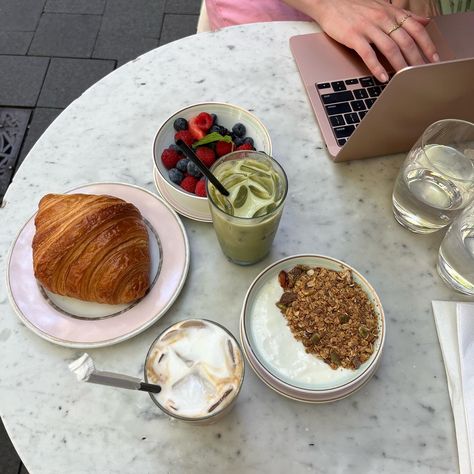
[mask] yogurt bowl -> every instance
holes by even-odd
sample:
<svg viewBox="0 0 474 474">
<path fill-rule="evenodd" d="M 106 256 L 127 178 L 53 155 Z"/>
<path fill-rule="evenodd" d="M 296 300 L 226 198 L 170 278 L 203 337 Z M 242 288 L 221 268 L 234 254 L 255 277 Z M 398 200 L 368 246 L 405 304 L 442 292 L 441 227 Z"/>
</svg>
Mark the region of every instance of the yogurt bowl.
<svg viewBox="0 0 474 474">
<path fill-rule="evenodd" d="M 262 271 L 252 283 L 245 297 L 241 314 L 240 333 L 243 350 L 250 365 L 260 379 L 279 394 L 295 400 L 313 403 L 320 403 L 338 400 L 349 395 L 369 381 L 379 364 L 385 339 L 385 321 L 382 305 L 374 289 L 360 273 L 345 263 L 327 256 L 315 255 L 298 255 L 279 260 Z M 339 272 L 350 271 L 353 280 L 362 290 L 366 294 L 376 316 L 377 337 L 373 344 L 373 351 L 369 358 L 356 369 L 340 367 L 335 369 L 313 354 L 307 352 L 303 343 L 295 338 L 287 324 L 287 320 L 276 305 L 283 292 L 279 282 L 279 275 L 282 270 L 287 272 L 297 265 L 304 265 L 312 268 L 317 267 Z"/>
<path fill-rule="evenodd" d="M 188 106 L 176 112 L 163 123 L 156 134 L 153 146 L 153 158 L 154 162 L 153 171 L 155 185 L 164 199 L 180 214 L 191 219 L 206 222 L 212 221 L 207 197 L 200 197 L 185 190 L 170 180 L 168 172 L 161 159 L 162 152 L 175 142 L 174 138 L 176 131 L 173 126 L 176 119 L 181 118 L 188 120 L 202 112 L 218 115 L 218 124 L 230 130 L 237 123 L 242 123 L 246 129 L 246 135 L 253 139 L 255 149 L 271 155 L 272 151 L 271 139 L 268 131 L 262 122 L 250 112 L 236 105 L 216 102 L 206 102 Z"/>
</svg>

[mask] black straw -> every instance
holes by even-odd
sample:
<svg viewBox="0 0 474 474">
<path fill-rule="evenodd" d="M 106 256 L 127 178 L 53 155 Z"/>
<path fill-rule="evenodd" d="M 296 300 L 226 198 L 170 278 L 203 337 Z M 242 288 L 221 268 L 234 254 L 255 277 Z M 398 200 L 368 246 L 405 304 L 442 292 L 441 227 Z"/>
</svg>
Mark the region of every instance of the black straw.
<svg viewBox="0 0 474 474">
<path fill-rule="evenodd" d="M 161 386 L 153 384 L 145 383 L 146 382 L 141 382 L 140 385 L 139 390 L 154 393 L 160 393 L 161 391 Z"/>
<path fill-rule="evenodd" d="M 201 171 L 218 190 L 222 194 L 225 196 L 229 196 L 229 192 L 226 189 L 210 170 L 203 164 L 192 149 L 182 140 L 178 139 L 176 142 L 177 145 L 183 152 Z"/>
</svg>

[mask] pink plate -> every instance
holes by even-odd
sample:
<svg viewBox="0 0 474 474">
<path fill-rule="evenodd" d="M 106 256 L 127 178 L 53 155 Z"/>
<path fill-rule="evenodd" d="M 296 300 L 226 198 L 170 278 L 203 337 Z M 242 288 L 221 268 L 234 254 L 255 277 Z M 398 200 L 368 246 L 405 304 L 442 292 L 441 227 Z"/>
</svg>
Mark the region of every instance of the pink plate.
<svg viewBox="0 0 474 474">
<path fill-rule="evenodd" d="M 93 183 L 68 191 L 68 193 L 106 194 L 118 197 L 134 204 L 140 211 L 145 220 L 150 238 L 152 268 L 150 277 L 152 282 L 149 292 L 140 300 L 129 305 L 116 306 L 85 302 L 48 293 L 40 286 L 34 276 L 31 245 L 35 231 L 34 217 L 30 218 L 14 241 L 10 254 L 7 273 L 7 285 L 11 303 L 23 323 L 39 336 L 49 341 L 63 346 L 81 348 L 94 348 L 112 345 L 131 338 L 148 328 L 166 313 L 179 294 L 184 284 L 189 266 L 189 245 L 184 227 L 174 210 L 160 198 L 146 190 L 133 185 L 118 183 Z"/>
</svg>

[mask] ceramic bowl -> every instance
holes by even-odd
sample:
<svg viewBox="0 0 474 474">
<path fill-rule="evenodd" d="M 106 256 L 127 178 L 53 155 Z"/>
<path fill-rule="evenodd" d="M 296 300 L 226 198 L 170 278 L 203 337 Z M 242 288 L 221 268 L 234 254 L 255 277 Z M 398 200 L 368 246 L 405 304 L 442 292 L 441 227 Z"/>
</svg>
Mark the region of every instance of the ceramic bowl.
<svg viewBox="0 0 474 474">
<path fill-rule="evenodd" d="M 163 123 L 156 134 L 153 146 L 154 172 L 155 185 L 162 196 L 178 213 L 192 219 L 205 222 L 212 222 L 207 198 L 197 196 L 184 190 L 178 185 L 171 182 L 168 176 L 168 171 L 164 166 L 161 160 L 161 152 L 174 142 L 174 136 L 176 132 L 173 127 L 173 123 L 177 118 L 182 117 L 188 120 L 202 112 L 213 113 L 217 115 L 219 124 L 224 126 L 230 130 L 235 123 L 239 122 L 245 125 L 247 131 L 246 135 L 253 138 L 256 150 L 261 150 L 271 156 L 272 148 L 270 136 L 267 129 L 257 117 L 243 108 L 230 104 L 214 102 L 208 102 L 188 106 L 176 112 Z"/>
<path fill-rule="evenodd" d="M 313 403 L 320 403 L 338 400 L 351 394 L 370 380 L 379 363 L 385 339 L 385 320 L 382 305 L 374 289 L 359 272 L 345 263 L 330 257 L 310 254 L 287 257 L 274 263 L 261 272 L 252 283 L 245 297 L 241 314 L 240 333 L 243 350 L 250 365 L 260 379 L 279 394 L 295 400 Z M 322 267 L 337 271 L 348 269 L 352 272 L 353 279 L 366 293 L 374 308 L 378 321 L 379 336 L 375 342 L 374 352 L 368 360 L 355 370 L 340 368 L 335 370 L 314 355 L 306 353 L 303 344 L 295 339 L 286 323 L 285 318 L 275 304 L 280 298 L 282 291 L 278 281 L 278 274 L 283 270 L 288 271 L 298 264 L 307 265 L 311 267 Z"/>
</svg>

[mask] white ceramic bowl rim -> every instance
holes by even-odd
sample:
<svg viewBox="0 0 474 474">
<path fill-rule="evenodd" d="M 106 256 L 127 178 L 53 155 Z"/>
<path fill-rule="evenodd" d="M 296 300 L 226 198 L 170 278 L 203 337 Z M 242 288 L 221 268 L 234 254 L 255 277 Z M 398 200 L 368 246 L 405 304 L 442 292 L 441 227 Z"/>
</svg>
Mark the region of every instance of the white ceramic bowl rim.
<svg viewBox="0 0 474 474">
<path fill-rule="evenodd" d="M 251 284 L 245 296 L 243 306 L 241 313 L 241 339 L 245 338 L 246 344 L 242 340 L 242 346 L 247 346 L 252 356 L 266 374 L 280 385 L 297 391 L 303 395 L 326 394 L 336 393 L 344 389 L 359 384 L 361 380 L 371 374 L 372 367 L 377 364 L 383 349 L 385 338 L 385 319 L 382 305 L 378 296 L 374 288 L 370 284 L 359 272 L 349 265 L 342 261 L 328 256 L 317 254 L 299 254 L 283 258 L 273 263 L 264 269 L 254 280 Z M 350 270 L 364 283 L 369 290 L 374 301 L 376 307 L 379 311 L 378 316 L 380 325 L 381 333 L 378 338 L 380 342 L 376 352 L 371 361 L 357 377 L 345 383 L 330 388 L 322 389 L 308 389 L 290 383 L 273 374 L 262 362 L 253 349 L 248 336 L 248 331 L 246 325 L 246 315 L 248 311 L 248 305 L 250 294 L 262 277 L 276 266 L 286 261 L 292 260 L 298 258 L 317 258 L 331 261 Z M 280 389 L 275 389 L 280 393 Z"/>
</svg>

